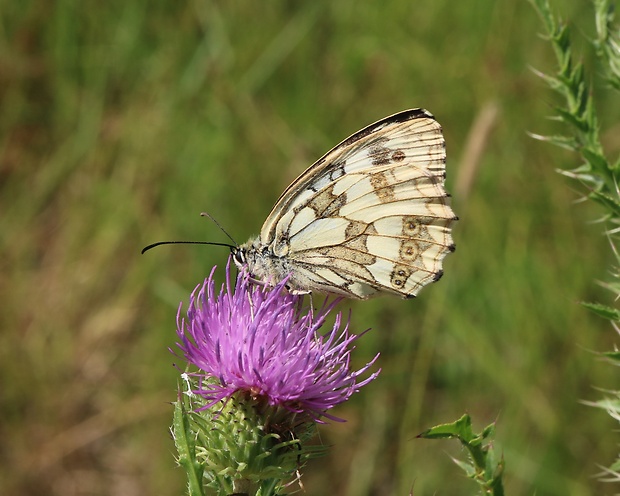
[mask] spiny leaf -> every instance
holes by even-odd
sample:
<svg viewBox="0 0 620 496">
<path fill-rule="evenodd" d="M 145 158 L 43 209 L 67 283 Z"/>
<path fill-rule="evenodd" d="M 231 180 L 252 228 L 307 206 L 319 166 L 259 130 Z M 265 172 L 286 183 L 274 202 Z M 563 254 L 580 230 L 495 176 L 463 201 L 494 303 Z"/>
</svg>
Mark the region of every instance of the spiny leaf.
<svg viewBox="0 0 620 496">
<path fill-rule="evenodd" d="M 611 307 L 599 303 L 581 302 L 582 306 L 586 307 L 594 313 L 606 319 L 616 321 L 620 321 L 620 311 Z"/>
<path fill-rule="evenodd" d="M 571 137 L 560 135 L 547 136 L 530 133 L 531 137 L 538 140 L 548 142 L 557 146 L 567 149 L 571 151 L 576 151 L 579 145 L 578 141 L 573 137 Z"/>
<path fill-rule="evenodd" d="M 473 432 L 471 424 L 471 419 L 469 415 L 465 414 L 458 420 L 452 423 L 441 424 L 431 428 L 423 432 L 416 437 L 421 438 L 432 439 L 451 438 L 458 438 L 463 442 L 467 443 L 476 438 Z"/>
</svg>

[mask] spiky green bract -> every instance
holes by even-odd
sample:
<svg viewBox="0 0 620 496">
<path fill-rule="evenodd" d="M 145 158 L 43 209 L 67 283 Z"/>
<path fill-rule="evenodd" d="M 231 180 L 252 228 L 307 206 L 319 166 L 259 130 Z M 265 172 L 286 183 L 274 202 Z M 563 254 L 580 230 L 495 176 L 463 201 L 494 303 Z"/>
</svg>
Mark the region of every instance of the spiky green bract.
<svg viewBox="0 0 620 496">
<path fill-rule="evenodd" d="M 221 409 L 205 408 L 205 399 L 186 390 L 175 404 L 175 418 L 172 429 L 178 453 L 178 461 L 188 474 L 188 495 L 193 496 L 202 496 L 206 494 L 220 494 L 224 495 L 236 493 L 261 496 L 278 494 L 289 483 L 294 482 L 299 475 L 299 471 L 309 459 L 325 454 L 327 447 L 308 444 L 316 433 L 316 422 L 305 420 L 281 407 L 270 407 L 244 393 L 235 394 L 223 404 Z M 197 386 L 189 376 L 185 376 L 190 389 Z"/>
<path fill-rule="evenodd" d="M 503 496 L 504 492 L 502 478 L 505 466 L 503 456 L 497 457 L 491 441 L 495 431 L 495 424 L 491 424 L 477 434 L 473 432 L 470 415 L 465 414 L 458 420 L 452 423 L 438 425 L 429 429 L 418 435 L 419 438 L 434 439 L 458 439 L 470 455 L 470 462 L 465 462 L 454 460 L 467 474 L 479 484 L 485 494 L 496 496 Z"/>
</svg>

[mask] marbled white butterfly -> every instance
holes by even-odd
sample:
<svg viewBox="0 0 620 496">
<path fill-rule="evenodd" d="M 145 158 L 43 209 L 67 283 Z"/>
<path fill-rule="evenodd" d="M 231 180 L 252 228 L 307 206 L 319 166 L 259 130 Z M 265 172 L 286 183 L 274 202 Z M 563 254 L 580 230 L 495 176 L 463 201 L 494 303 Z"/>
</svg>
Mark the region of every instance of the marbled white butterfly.
<svg viewBox="0 0 620 496">
<path fill-rule="evenodd" d="M 299 293 L 320 292 L 340 294 L 351 298 L 364 299 L 380 294 L 391 293 L 407 298 L 415 296 L 423 286 L 441 278 L 443 258 L 454 249 L 450 226 L 457 218 L 449 205 L 449 197 L 444 188 L 446 153 L 441 127 L 430 113 L 421 108 L 399 112 L 368 126 L 341 142 L 300 175 L 281 195 L 263 225 L 259 236 L 232 250 L 235 264 L 258 280 L 274 284 L 289 276 L 288 285 L 290 290 Z"/>
</svg>

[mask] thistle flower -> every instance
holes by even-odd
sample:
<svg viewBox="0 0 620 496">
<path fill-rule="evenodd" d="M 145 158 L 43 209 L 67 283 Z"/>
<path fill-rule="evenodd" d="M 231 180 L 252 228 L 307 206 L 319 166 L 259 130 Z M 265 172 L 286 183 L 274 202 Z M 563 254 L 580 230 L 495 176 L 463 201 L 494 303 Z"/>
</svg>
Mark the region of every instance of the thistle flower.
<svg viewBox="0 0 620 496">
<path fill-rule="evenodd" d="M 339 299 L 327 302 L 316 312 L 303 310 L 303 296 L 290 294 L 285 289 L 286 280 L 272 288 L 254 283 L 243 273 L 237 277 L 234 288 L 230 282 L 230 258 L 226 268 L 226 281 L 216 296 L 213 270 L 207 280 L 192 293 L 186 318 L 181 316 L 181 306 L 177 316 L 178 347 L 190 366 L 199 370 L 181 376 L 187 385 L 175 405 L 175 417 L 172 430 L 178 452 L 178 461 L 187 471 L 189 495 L 204 496 L 203 482 L 219 494 L 277 495 L 289 480 L 300 479 L 299 469 L 308 459 L 325 453 L 326 447 L 307 443 L 316 433 L 316 425 L 323 417 L 341 421 L 327 412 L 378 376 L 378 371 L 363 380 L 358 380 L 374 363 L 378 356 L 357 371 L 350 371 L 352 344 L 359 336 L 348 334 L 349 320 L 343 325 L 341 313 L 336 314 L 332 329 L 322 334 L 318 332 Z"/>
<path fill-rule="evenodd" d="M 207 402 L 201 409 L 207 409 L 219 402 L 244 393 L 257 402 L 272 407 L 279 407 L 296 414 L 306 414 L 319 421 L 321 417 L 341 420 L 325 412 L 344 401 L 360 388 L 376 378 L 378 371 L 358 383 L 358 377 L 370 368 L 378 356 L 357 371 L 350 371 L 350 355 L 353 342 L 360 336 L 348 334 L 349 320 L 342 327 L 342 314 L 338 312 L 332 329 L 323 335 L 317 332 L 340 299 L 327 302 L 316 312 L 302 310 L 303 295 L 294 295 L 285 291 L 286 279 L 272 288 L 251 283 L 247 275 L 240 274 L 233 289 L 230 283 L 230 259 L 226 269 L 226 282 L 216 297 L 213 279 L 215 267 L 207 280 L 193 291 L 186 319 L 181 316 L 181 306 L 177 316 L 179 347 L 186 360 L 201 371 L 192 374 L 199 386 L 191 392 L 200 396 Z"/>
</svg>

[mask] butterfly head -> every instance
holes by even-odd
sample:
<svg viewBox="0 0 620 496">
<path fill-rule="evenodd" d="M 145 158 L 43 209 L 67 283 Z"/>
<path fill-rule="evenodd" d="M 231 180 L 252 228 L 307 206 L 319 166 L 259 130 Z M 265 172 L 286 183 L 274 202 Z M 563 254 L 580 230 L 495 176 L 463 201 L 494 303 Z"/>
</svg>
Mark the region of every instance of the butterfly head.
<svg viewBox="0 0 620 496">
<path fill-rule="evenodd" d="M 252 238 L 245 243 L 231 248 L 232 257 L 235 264 L 238 268 L 246 270 L 253 276 L 255 276 L 255 268 L 259 259 L 261 259 L 260 253 L 266 251 L 261 249 L 258 238 Z"/>
</svg>

